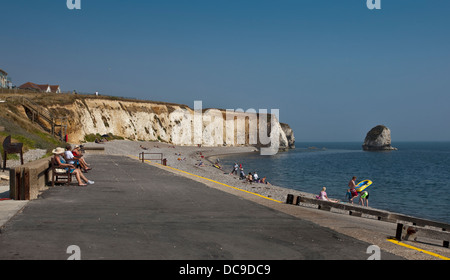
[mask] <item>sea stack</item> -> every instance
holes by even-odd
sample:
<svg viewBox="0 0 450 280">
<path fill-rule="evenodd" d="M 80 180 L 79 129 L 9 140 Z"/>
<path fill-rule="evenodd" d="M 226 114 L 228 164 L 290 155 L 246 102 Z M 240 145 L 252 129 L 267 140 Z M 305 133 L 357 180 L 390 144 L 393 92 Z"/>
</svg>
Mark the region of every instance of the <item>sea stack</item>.
<svg viewBox="0 0 450 280">
<path fill-rule="evenodd" d="M 390 129 L 383 125 L 377 125 L 377 126 L 373 128 L 367 133 L 366 137 L 362 146 L 363 150 L 368 151 L 378 151 L 397 150 L 397 148 L 392 147 L 391 144 L 391 134 Z"/>
</svg>

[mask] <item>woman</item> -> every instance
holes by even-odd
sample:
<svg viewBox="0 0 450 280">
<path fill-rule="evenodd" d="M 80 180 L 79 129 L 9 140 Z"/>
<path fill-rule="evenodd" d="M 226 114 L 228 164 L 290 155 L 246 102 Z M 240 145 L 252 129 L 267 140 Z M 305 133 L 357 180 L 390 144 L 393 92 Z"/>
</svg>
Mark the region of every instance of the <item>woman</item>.
<svg viewBox="0 0 450 280">
<path fill-rule="evenodd" d="M 54 157 L 59 166 L 65 169 L 71 173 L 71 174 L 75 174 L 79 186 L 88 186 L 86 185 L 89 184 L 94 184 L 94 181 L 91 181 L 86 178 L 82 173 L 80 169 L 76 168 L 74 165 L 66 163 L 65 159 L 64 159 L 63 155 L 65 151 L 63 148 L 58 147 L 51 152 L 54 154 Z M 85 184 L 84 182 L 88 183 L 87 184 Z"/>
<path fill-rule="evenodd" d="M 337 200 L 330 199 L 327 197 L 326 188 L 327 187 L 323 187 L 322 191 L 321 191 L 319 196 L 316 196 L 317 199 L 322 200 L 333 202 L 340 202 Z"/>
<path fill-rule="evenodd" d="M 81 147 L 78 145 L 76 145 L 72 151 L 72 155 L 73 153 L 74 157 L 79 158 L 79 161 L 83 163 L 85 166 L 90 167 L 90 164 L 88 164 L 84 158 L 82 153 L 81 151 Z M 90 170 L 92 168 L 88 169 Z"/>
<path fill-rule="evenodd" d="M 252 173 L 250 171 L 249 174 L 247 176 L 247 180 L 251 185 L 253 181 Z"/>
</svg>

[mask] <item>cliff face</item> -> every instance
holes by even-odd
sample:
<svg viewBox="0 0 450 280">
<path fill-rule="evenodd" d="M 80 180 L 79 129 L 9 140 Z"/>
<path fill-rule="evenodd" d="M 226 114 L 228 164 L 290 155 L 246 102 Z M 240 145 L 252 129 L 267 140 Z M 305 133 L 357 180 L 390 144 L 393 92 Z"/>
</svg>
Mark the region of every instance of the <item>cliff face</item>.
<svg viewBox="0 0 450 280">
<path fill-rule="evenodd" d="M 294 148 L 295 139 L 292 129 L 286 124 L 280 124 L 275 115 L 251 114 L 240 112 L 227 112 L 223 110 L 193 110 L 185 105 L 163 104 L 103 99 L 97 99 L 77 99 L 71 104 L 66 105 L 62 108 L 58 106 L 47 107 L 56 115 L 64 115 L 69 117 L 68 132 L 69 141 L 75 143 L 83 141 L 85 135 L 98 133 L 102 135 L 110 133 L 132 140 L 159 141 L 180 145 L 228 146 L 251 145 L 263 147 L 278 143 L 279 148 Z"/>
<path fill-rule="evenodd" d="M 295 149 L 295 138 L 293 130 L 292 130 L 288 124 L 284 123 L 280 123 L 283 131 L 286 136 L 287 140 L 287 148 L 294 149 Z"/>
</svg>

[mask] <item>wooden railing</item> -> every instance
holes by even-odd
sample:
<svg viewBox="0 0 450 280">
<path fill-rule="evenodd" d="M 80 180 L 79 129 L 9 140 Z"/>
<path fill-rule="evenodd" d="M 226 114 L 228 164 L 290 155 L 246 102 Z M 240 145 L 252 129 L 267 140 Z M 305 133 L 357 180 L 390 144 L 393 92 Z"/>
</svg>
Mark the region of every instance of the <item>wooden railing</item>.
<svg viewBox="0 0 450 280">
<path fill-rule="evenodd" d="M 66 133 L 67 129 L 67 117 L 55 117 L 50 111 L 34 102 L 27 98 L 23 96 L 11 96 L 6 98 L 6 100 L 12 100 L 16 101 L 23 106 L 29 110 L 32 114 L 32 122 L 35 122 L 37 119 L 34 118 L 42 118 L 50 124 L 51 128 L 51 132 L 52 136 L 56 136 L 56 128 L 59 127 L 60 131 L 59 135 L 62 141 Z"/>
</svg>

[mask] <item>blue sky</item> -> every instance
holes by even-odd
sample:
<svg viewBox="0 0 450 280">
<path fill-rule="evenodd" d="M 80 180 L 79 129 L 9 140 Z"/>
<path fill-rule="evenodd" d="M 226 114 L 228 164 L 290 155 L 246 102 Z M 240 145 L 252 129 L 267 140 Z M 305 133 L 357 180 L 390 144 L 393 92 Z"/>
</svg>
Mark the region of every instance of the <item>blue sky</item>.
<svg viewBox="0 0 450 280">
<path fill-rule="evenodd" d="M 16 85 L 28 82 L 59 84 L 65 91 L 93 92 L 98 91 L 103 94 L 186 104 L 192 108 L 195 100 L 202 100 L 204 109 L 210 107 L 229 109 L 280 109 L 280 121 L 290 124 L 298 141 L 363 141 L 366 133 L 375 125 L 384 124 L 392 130 L 392 142 L 426 140 L 450 141 L 450 35 L 450 1 L 400 0 L 381 0 L 382 10 L 368 10 L 365 0 L 284 0 L 277 1 L 221 0 L 196 1 L 178 0 L 145 1 L 81 0 L 82 10 L 68 10 L 65 0 L 3 0 L 1 10 L 4 34 L 0 40 L 0 67 L 8 72 Z"/>
</svg>

